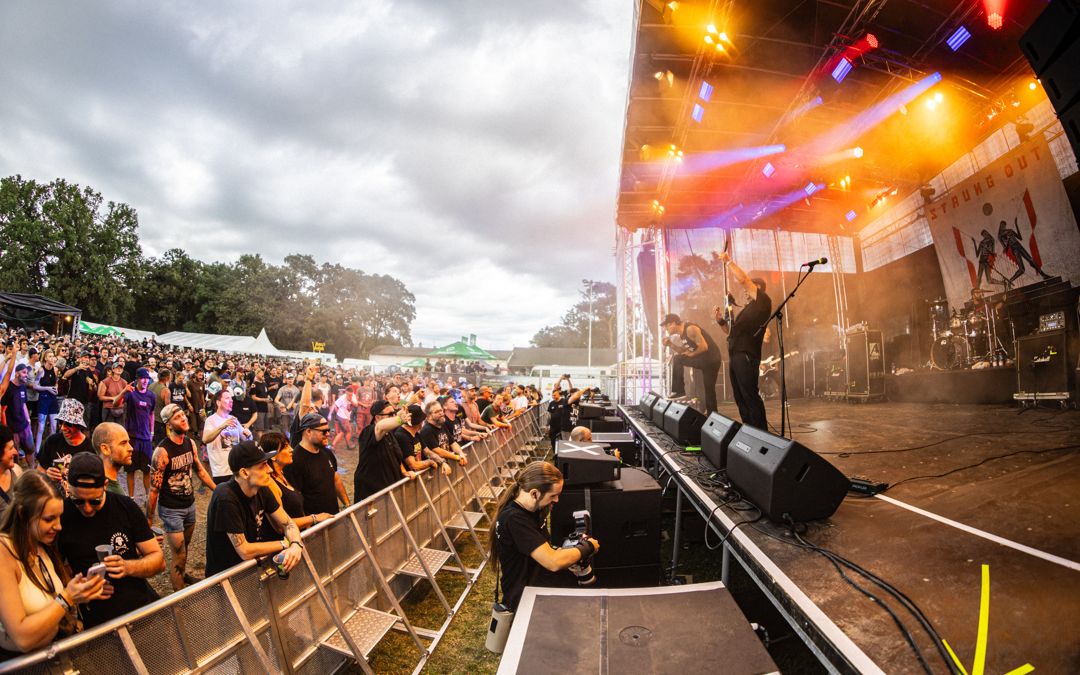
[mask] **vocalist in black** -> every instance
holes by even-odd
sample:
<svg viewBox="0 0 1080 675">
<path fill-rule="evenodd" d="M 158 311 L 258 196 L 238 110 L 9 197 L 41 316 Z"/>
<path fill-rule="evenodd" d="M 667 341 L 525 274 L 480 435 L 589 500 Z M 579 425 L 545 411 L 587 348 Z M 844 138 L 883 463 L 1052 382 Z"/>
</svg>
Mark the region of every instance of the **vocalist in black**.
<svg viewBox="0 0 1080 675">
<path fill-rule="evenodd" d="M 669 334 L 663 338 L 663 343 L 677 353 L 673 358 L 672 391 L 668 398 L 677 399 L 685 398 L 684 383 L 684 366 L 696 368 L 702 372 L 705 397 L 706 414 L 717 411 L 716 390 L 716 383 L 722 363 L 722 358 L 719 347 L 712 337 L 696 324 L 682 321 L 678 314 L 668 314 L 663 318 L 662 327 Z"/>
<path fill-rule="evenodd" d="M 760 278 L 752 278 L 732 261 L 727 251 L 719 253 L 719 258 L 728 265 L 728 269 L 743 288 L 747 296 L 747 303 L 731 322 L 724 319 L 724 313 L 720 307 L 715 308 L 715 317 L 718 323 L 728 334 L 729 370 L 733 393 L 743 423 L 762 430 L 768 430 L 765 408 L 758 389 L 762 344 L 766 330 L 765 325 L 772 313 L 772 303 L 766 292 L 766 282 Z"/>
</svg>

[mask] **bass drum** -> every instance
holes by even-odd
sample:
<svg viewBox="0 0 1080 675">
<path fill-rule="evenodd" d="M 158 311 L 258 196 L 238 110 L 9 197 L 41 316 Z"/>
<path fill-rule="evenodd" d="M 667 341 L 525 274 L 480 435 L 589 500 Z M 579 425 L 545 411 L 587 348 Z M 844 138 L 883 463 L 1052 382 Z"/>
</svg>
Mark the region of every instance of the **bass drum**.
<svg viewBox="0 0 1080 675">
<path fill-rule="evenodd" d="M 934 341 L 931 351 L 931 365 L 935 368 L 942 370 L 956 369 L 966 364 L 970 354 L 970 348 L 966 338 L 959 336 L 944 336 Z"/>
</svg>

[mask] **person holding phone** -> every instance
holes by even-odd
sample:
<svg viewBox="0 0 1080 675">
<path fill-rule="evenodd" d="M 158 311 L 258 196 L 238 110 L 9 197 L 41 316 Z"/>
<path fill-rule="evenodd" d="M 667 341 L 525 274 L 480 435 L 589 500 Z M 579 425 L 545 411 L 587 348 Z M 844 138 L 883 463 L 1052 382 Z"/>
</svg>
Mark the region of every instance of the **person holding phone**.
<svg viewBox="0 0 1080 675">
<path fill-rule="evenodd" d="M 103 459 L 95 453 L 78 453 L 69 462 L 67 478 L 70 496 L 65 500 L 61 521 L 65 531 L 60 540 L 60 551 L 72 570 L 88 575 L 99 574 L 107 584 L 101 597 L 86 604 L 83 613 L 85 627 L 96 626 L 154 601 L 159 597 L 146 580 L 165 570 L 165 558 L 143 512 L 131 498 L 104 490 L 107 481 Z"/>
</svg>

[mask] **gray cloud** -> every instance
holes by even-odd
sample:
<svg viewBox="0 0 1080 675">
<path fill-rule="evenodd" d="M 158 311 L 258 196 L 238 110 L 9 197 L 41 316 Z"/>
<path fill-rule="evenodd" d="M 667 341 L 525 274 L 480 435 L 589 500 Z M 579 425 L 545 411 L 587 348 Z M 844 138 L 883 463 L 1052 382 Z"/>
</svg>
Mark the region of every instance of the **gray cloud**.
<svg viewBox="0 0 1080 675">
<path fill-rule="evenodd" d="M 84 3 L 21 0 L 0 6 L 0 86 L 6 95 L 0 100 L 0 171 L 48 180 L 60 176 L 88 185 L 139 210 L 144 249 L 153 256 L 177 245 L 203 260 L 226 260 L 254 251 L 276 261 L 293 252 L 400 277 L 418 297 L 416 337 L 428 343 L 474 331 L 496 347 L 520 344 L 574 301 L 581 277 L 612 280 L 613 211 L 628 61 L 631 6 L 619 0 L 586 3 L 488 2 L 328 2 L 146 3 L 133 0 Z"/>
</svg>

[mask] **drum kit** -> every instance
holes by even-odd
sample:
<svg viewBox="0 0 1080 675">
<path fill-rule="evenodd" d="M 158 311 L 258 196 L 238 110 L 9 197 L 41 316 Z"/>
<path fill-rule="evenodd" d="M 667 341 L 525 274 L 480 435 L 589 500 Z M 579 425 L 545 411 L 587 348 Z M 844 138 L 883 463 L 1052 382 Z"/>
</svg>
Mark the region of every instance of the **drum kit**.
<svg viewBox="0 0 1080 675">
<path fill-rule="evenodd" d="M 943 370 L 963 368 L 981 368 L 1005 365 L 1008 356 L 998 333 L 1001 304 L 992 302 L 985 292 L 974 288 L 970 301 L 960 309 L 950 311 L 947 299 L 938 298 L 929 302 L 929 310 L 932 332 L 932 339 L 930 367 Z"/>
</svg>

